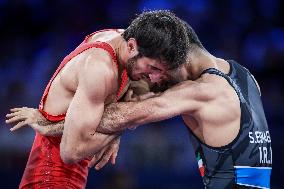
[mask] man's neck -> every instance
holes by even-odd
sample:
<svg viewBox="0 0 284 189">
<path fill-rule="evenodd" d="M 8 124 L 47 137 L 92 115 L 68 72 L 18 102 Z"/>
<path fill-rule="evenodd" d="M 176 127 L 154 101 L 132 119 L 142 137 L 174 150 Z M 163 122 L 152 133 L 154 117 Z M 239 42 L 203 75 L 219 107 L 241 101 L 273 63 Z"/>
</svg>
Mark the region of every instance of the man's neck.
<svg viewBox="0 0 284 189">
<path fill-rule="evenodd" d="M 194 80 L 198 79 L 203 71 L 209 68 L 214 68 L 219 70 L 226 74 L 230 72 L 230 66 L 227 61 L 223 60 L 225 59 L 218 58 L 205 51 L 200 50 L 199 52 L 191 54 L 188 59 L 188 63 L 186 65 L 185 63 L 184 69 L 183 73 L 186 73 L 186 77 L 188 77 L 185 79 Z M 184 78 L 185 76 L 185 75 L 183 76 Z"/>
<path fill-rule="evenodd" d="M 205 70 L 209 68 L 218 68 L 217 62 L 217 58 L 209 53 L 209 52 L 202 50 L 196 50 L 196 52 L 192 52 L 188 58 L 188 62 L 185 66 L 185 68 L 187 71 L 187 79 L 194 80 L 195 80 L 200 77 L 200 74 Z"/>
<path fill-rule="evenodd" d="M 116 54 L 117 61 L 118 67 L 118 74 L 121 75 L 122 71 L 123 69 L 124 71 L 126 61 L 124 59 L 122 55 L 123 55 L 123 48 L 125 48 L 125 42 L 122 36 L 120 35 L 111 40 L 111 43 L 113 47 Z"/>
</svg>

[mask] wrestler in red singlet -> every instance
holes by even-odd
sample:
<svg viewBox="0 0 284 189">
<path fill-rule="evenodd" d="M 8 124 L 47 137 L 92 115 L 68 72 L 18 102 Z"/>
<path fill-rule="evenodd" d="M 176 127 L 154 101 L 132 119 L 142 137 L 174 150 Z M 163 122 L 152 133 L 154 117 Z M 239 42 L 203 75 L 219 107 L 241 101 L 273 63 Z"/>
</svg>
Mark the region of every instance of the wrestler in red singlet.
<svg viewBox="0 0 284 189">
<path fill-rule="evenodd" d="M 60 145 L 61 137 L 51 137 L 43 136 L 37 133 L 36 134 L 33 145 L 29 157 L 19 188 L 23 189 L 27 188 L 31 189 L 38 188 L 85 188 L 88 174 L 88 164 L 91 159 L 86 159 L 74 164 L 65 164 L 60 157 Z M 57 122 L 65 119 L 66 114 L 56 115 L 51 115 L 47 112 L 44 111 L 44 104 L 52 82 L 63 67 L 73 58 L 84 51 L 90 48 L 99 48 L 103 49 L 109 53 L 114 63 L 118 66 L 117 59 L 115 52 L 108 43 L 98 41 L 94 42 L 88 42 L 88 39 L 98 32 L 94 32 L 90 35 L 86 37 L 84 41 L 72 52 L 64 58 L 46 87 L 39 106 L 39 110 L 46 119 L 53 122 Z M 122 74 L 122 81 L 117 94 L 117 100 L 121 93 L 127 85 L 128 77 L 125 69 Z M 100 30 L 99 32 L 108 30 Z"/>
</svg>

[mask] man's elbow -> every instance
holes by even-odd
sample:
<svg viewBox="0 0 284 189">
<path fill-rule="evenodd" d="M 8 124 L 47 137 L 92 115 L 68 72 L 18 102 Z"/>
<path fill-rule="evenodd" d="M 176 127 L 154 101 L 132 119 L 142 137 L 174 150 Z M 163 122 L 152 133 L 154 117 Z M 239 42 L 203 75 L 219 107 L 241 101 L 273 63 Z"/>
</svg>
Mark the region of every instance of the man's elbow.
<svg viewBox="0 0 284 189">
<path fill-rule="evenodd" d="M 62 160 L 65 164 L 72 164 L 77 162 L 78 161 L 78 157 L 77 159 L 72 153 L 65 152 L 67 151 L 63 152 L 61 150 L 60 155 L 60 156 Z"/>
<path fill-rule="evenodd" d="M 71 164 L 76 163 L 82 159 L 83 158 L 79 155 L 81 154 L 79 149 L 77 147 L 73 148 L 69 147 L 65 147 L 64 145 L 60 145 L 60 156 L 62 160 L 65 164 Z"/>
</svg>

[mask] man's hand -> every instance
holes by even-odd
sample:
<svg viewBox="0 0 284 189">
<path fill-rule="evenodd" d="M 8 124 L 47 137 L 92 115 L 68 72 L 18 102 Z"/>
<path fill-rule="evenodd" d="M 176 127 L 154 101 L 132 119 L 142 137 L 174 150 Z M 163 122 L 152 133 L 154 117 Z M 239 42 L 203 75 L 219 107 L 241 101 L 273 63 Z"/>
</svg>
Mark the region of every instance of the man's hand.
<svg viewBox="0 0 284 189">
<path fill-rule="evenodd" d="M 115 139 L 108 145 L 106 146 L 97 153 L 94 156 L 88 166 L 90 168 L 94 166 L 96 163 L 95 169 L 98 170 L 99 170 L 106 165 L 109 160 L 111 160 L 111 162 L 114 166 L 115 163 L 119 148 L 120 142 L 120 136 Z"/>
<path fill-rule="evenodd" d="M 14 125 L 10 130 L 10 131 L 14 131 L 22 127 L 30 125 L 32 128 L 32 125 L 37 124 L 38 120 L 40 119 L 44 119 L 44 118 L 38 110 L 33 108 L 21 107 L 23 108 L 14 108 L 9 110 L 12 112 L 6 115 L 6 123 Z"/>
<path fill-rule="evenodd" d="M 131 81 L 129 88 L 129 89 L 126 94 L 124 98 L 124 101 L 127 102 L 134 102 L 144 100 L 155 96 L 158 95 L 150 91 L 150 83 L 145 80 L 141 79 L 142 80 L 135 81 Z"/>
<path fill-rule="evenodd" d="M 16 108 L 10 109 L 11 113 L 7 114 L 6 117 L 6 123 L 8 124 L 12 124 L 13 126 L 10 130 L 10 131 L 14 131 L 19 129 L 25 126 L 29 126 L 35 130 L 37 132 L 42 135 L 47 136 L 57 136 L 62 135 L 63 128 L 64 124 L 64 119 L 63 121 L 54 123 L 47 120 L 42 115 L 37 109 L 31 108 L 23 107 L 21 108 Z"/>
<path fill-rule="evenodd" d="M 124 101 L 127 102 L 135 102 L 145 100 L 149 98 L 155 97 L 159 95 L 160 93 L 147 92 L 147 93 L 140 95 L 135 94 L 133 90 L 131 89 L 129 89 L 126 94 L 124 98 Z"/>
</svg>

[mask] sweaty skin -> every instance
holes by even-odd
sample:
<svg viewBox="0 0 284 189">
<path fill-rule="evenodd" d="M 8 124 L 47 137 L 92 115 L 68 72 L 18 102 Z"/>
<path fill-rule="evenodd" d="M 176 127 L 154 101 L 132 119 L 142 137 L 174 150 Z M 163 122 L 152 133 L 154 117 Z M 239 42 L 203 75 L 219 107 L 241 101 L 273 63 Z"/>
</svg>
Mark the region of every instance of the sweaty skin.
<svg viewBox="0 0 284 189">
<path fill-rule="evenodd" d="M 212 85 L 205 83 L 200 83 L 197 81 L 186 81 L 168 90 L 160 96 L 152 98 L 139 102 L 129 102 L 113 103 L 108 106 L 105 111 L 101 123 L 102 127 L 99 127 L 97 131 L 105 133 L 112 133 L 131 126 L 136 126 L 152 122 L 164 120 L 181 114 L 187 126 L 191 128 L 194 133 L 206 144 L 217 147 L 225 145 L 233 140 L 238 133 L 240 120 L 240 111 L 238 108 L 239 104 L 237 96 L 233 90 L 222 90 L 222 88 L 228 87 L 226 81 L 219 80 L 219 78 L 213 76 L 212 80 Z M 215 90 L 215 85 L 220 85 L 220 91 L 216 92 L 211 92 Z M 230 99 L 222 99 L 222 95 L 231 96 Z M 231 100 L 232 104 L 223 103 L 227 100 Z M 200 79 L 210 78 L 211 76 L 204 76 Z"/>
<path fill-rule="evenodd" d="M 181 114 L 187 126 L 205 143 L 212 146 L 222 146 L 232 141 L 236 136 L 239 130 L 240 120 L 240 116 L 239 101 L 237 95 L 234 90 L 225 79 L 212 75 L 206 74 L 194 81 L 189 80 L 180 83 L 161 94 L 155 97 L 136 102 L 122 102 L 112 103 L 106 106 L 100 122 L 96 131 L 98 132 L 111 134 L 112 133 L 119 132 L 127 128 L 141 125 L 146 123 L 158 121 L 173 117 Z M 229 72 L 229 68 L 226 62 L 218 59 L 217 62 L 219 69 L 226 73 Z"/>
<path fill-rule="evenodd" d="M 32 127 L 36 131 L 45 136 L 62 136 L 63 132 L 65 120 L 57 122 L 52 122 L 48 120 L 43 116 L 41 114 L 37 109 L 31 108 L 24 107 L 20 108 L 15 108 L 11 109 L 11 113 L 6 115 L 6 123 L 13 124 L 13 127 L 9 130 L 13 131 L 17 130 L 23 127 L 28 125 Z M 123 100 L 127 102 L 127 101 L 136 100 L 134 101 L 146 99 L 158 95 L 150 91 L 149 83 L 143 80 L 137 81 L 130 81 L 129 89 Z M 102 120 L 98 126 L 97 130 L 108 130 L 107 120 Z M 111 113 L 108 107 L 110 105 L 107 105 L 104 114 Z M 101 128 L 105 126 L 107 128 Z"/>
<path fill-rule="evenodd" d="M 108 106 L 108 112 L 103 115 L 102 122 L 99 124 L 103 124 L 102 128 L 108 128 L 108 130 L 104 130 L 98 129 L 99 132 L 108 133 L 116 132 L 122 128 L 126 128 L 130 126 L 136 126 L 151 122 L 154 122 L 170 118 L 181 114 L 186 124 L 200 140 L 209 145 L 215 147 L 223 146 L 229 143 L 237 136 L 240 126 L 240 103 L 237 95 L 234 90 L 226 80 L 220 77 L 213 75 L 205 74 L 193 81 L 189 80 L 180 83 L 164 92 L 160 96 L 148 99 L 138 102 L 129 102 L 113 103 Z M 218 58 L 214 66 L 225 73 L 229 73 L 229 67 L 228 63 Z M 202 68 L 200 72 L 195 75 L 199 75 L 203 70 Z"/>
<path fill-rule="evenodd" d="M 111 88 L 107 85 L 113 77 L 108 77 L 104 80 L 102 76 L 101 70 L 93 70 L 96 75 L 87 73 L 93 68 L 88 63 L 81 80 L 73 82 L 79 84 L 78 88 L 67 112 L 61 145 L 62 149 L 62 156 L 66 157 L 66 161 L 77 161 L 95 152 L 112 140 L 116 136 L 103 134 L 104 133 L 109 134 L 119 132 L 127 128 L 170 118 L 181 114 L 186 124 L 200 140 L 209 145 L 214 147 L 223 146 L 229 143 L 237 136 L 240 126 L 240 103 L 237 95 L 234 90 L 226 80 L 220 77 L 213 75 L 205 74 L 199 77 L 203 70 L 212 67 L 220 70 L 225 73 L 228 73 L 230 68 L 228 63 L 221 59 L 214 57 L 207 52 L 201 51 L 190 56 L 190 67 L 187 63 L 180 66 L 174 75 L 178 76 L 178 81 L 183 81 L 156 97 L 136 102 L 122 102 L 112 103 L 106 106 L 104 102 L 108 94 L 111 94 L 116 90 Z M 92 81 L 94 80 L 99 81 L 97 86 L 93 86 L 86 81 Z M 96 91 L 96 96 L 88 96 L 89 90 Z M 46 110 L 56 114 L 60 113 L 65 111 L 52 112 L 49 108 L 47 103 Z M 95 99 L 94 104 L 90 103 L 90 99 Z M 90 58 L 93 65 L 96 60 Z M 84 65 L 76 64 L 79 66 L 84 68 Z M 80 125 L 85 125 L 83 130 Z M 80 106 L 85 108 L 79 109 Z M 112 66 L 107 64 L 104 66 Z M 75 132 L 77 136 L 73 136 Z M 96 134 L 93 133 L 100 132 Z"/>
<path fill-rule="evenodd" d="M 117 134 L 111 135 L 95 134 L 96 126 L 100 120 L 105 104 L 114 101 L 119 80 L 116 78 L 122 73 L 118 73 L 116 65 L 115 65 L 107 52 L 101 49 L 90 49 L 77 56 L 68 63 L 65 66 L 52 83 L 45 105 L 45 111 L 53 115 L 57 115 L 62 113 L 67 112 L 64 124 L 64 130 L 60 145 L 60 150 L 61 158 L 67 163 L 73 162 L 73 160 L 78 160 L 93 155 L 113 140 L 119 136 Z M 112 33 L 108 32 L 104 35 L 110 37 L 120 34 L 112 31 Z M 99 40 L 104 41 L 103 35 L 96 39 Z M 92 144 L 92 148 L 90 149 L 87 144 Z M 93 81 L 96 81 L 95 86 Z"/>
<path fill-rule="evenodd" d="M 61 136 L 63 133 L 65 119 L 59 122 L 52 122 L 43 117 L 37 109 L 24 107 L 22 108 L 17 108 L 11 109 L 11 113 L 6 115 L 7 119 L 6 123 L 10 123 L 15 125 L 9 130 L 14 131 L 18 129 L 27 125 L 31 127 L 36 131 L 42 135 L 47 136 Z M 103 167 L 110 159 L 112 164 L 115 164 L 115 161 L 119 147 L 119 138 L 113 141 L 95 154 L 89 166 L 91 167 L 97 163 L 96 168 L 97 170 Z M 149 83 L 140 79 L 139 81 L 131 81 L 129 91 L 125 96 L 123 100 L 128 101 L 134 98 L 138 99 L 145 99 L 150 97 L 154 95 L 154 93 L 150 93 Z M 104 136 L 102 133 L 96 132 L 91 134 L 94 137 L 100 137 Z M 99 124 L 97 129 L 107 124 L 102 120 L 100 126 Z M 105 111 L 110 112 L 108 107 L 106 107 Z"/>
</svg>

